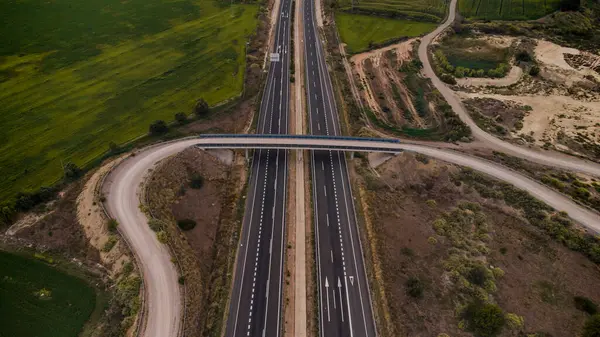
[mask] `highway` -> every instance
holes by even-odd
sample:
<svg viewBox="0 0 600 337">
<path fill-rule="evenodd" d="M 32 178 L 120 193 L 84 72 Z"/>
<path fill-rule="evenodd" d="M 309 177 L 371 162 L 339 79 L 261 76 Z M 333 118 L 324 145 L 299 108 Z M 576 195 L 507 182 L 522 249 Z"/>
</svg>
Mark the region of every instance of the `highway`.
<svg viewBox="0 0 600 337">
<path fill-rule="evenodd" d="M 271 149 L 260 149 L 254 152 L 240 242 L 238 249 L 225 337 L 245 337 L 250 336 L 279 337 L 281 332 L 281 319 L 285 231 L 287 192 L 287 150 Z M 291 0 L 281 0 L 277 22 L 274 28 L 274 44 L 271 52 L 279 54 L 279 60 L 271 61 L 267 77 L 267 81 L 262 98 L 257 128 L 257 133 L 268 134 L 288 134 L 290 78 L 289 66 L 290 58 L 290 16 Z"/>
<path fill-rule="evenodd" d="M 343 152 L 328 150 L 330 151 L 312 151 L 311 160 L 311 169 L 314 218 L 319 320 L 319 336 L 336 337 L 375 337 L 376 333 L 368 282 L 366 276 L 360 238 L 357 227 L 351 187 L 349 181 L 345 156 Z M 328 72 L 323 49 L 316 26 L 314 1 L 307 0 L 300 10 L 304 28 L 305 83 L 310 132 L 314 135 L 341 135 L 331 82 Z"/>
</svg>

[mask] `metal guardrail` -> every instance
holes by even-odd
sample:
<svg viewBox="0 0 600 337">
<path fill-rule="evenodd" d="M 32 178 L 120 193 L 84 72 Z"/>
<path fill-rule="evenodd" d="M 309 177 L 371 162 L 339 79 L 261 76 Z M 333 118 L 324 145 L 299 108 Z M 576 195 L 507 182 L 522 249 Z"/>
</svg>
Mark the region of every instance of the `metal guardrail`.
<svg viewBox="0 0 600 337">
<path fill-rule="evenodd" d="M 353 151 L 360 152 L 375 152 L 398 153 L 403 152 L 406 150 L 398 148 L 398 149 L 378 147 L 353 146 L 341 145 L 319 145 L 297 144 L 270 144 L 248 143 L 215 143 L 213 144 L 196 144 L 195 146 L 202 149 L 215 148 L 240 149 L 292 149 L 315 150 Z"/>
<path fill-rule="evenodd" d="M 316 139 L 323 140 L 342 141 L 346 140 L 351 141 L 369 141 L 373 142 L 396 143 L 400 143 L 400 139 L 390 138 L 378 138 L 362 137 L 340 136 L 309 135 L 299 135 L 277 134 L 202 134 L 197 137 L 200 138 L 234 138 L 257 139 L 266 138 L 289 139 L 293 140 L 296 139 Z"/>
</svg>

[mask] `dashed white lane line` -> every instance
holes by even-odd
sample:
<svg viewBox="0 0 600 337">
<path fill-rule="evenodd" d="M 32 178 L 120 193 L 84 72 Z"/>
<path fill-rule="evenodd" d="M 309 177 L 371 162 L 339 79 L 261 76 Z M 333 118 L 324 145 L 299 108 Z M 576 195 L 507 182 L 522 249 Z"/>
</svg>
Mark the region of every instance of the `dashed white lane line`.
<svg viewBox="0 0 600 337">
<path fill-rule="evenodd" d="M 256 287 L 256 280 L 258 264 L 260 250 L 260 246 L 262 233 L 262 227 L 264 215 L 264 211 L 266 190 L 268 175 L 269 154 L 270 150 L 267 148 L 265 167 L 265 171 L 263 183 L 263 194 L 261 203 L 261 207 L 259 225 L 259 231 L 258 235 L 255 262 L 251 295 L 249 315 L 249 322 L 247 330 L 247 336 L 250 336 L 251 322 L 253 311 L 252 312 L 254 298 Z"/>
</svg>

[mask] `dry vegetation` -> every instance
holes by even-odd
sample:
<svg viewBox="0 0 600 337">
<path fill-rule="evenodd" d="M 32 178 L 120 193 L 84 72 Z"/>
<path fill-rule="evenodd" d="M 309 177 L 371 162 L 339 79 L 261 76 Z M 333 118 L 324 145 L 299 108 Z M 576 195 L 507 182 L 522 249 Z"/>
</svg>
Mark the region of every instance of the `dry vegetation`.
<svg viewBox="0 0 600 337">
<path fill-rule="evenodd" d="M 600 281 L 600 269 L 591 259 L 600 262 L 600 240 L 586 234 L 564 216 L 509 186 L 471 171 L 416 155 L 404 153 L 389 160 L 376 169 L 371 169 L 362 157 L 354 159 L 356 187 L 359 191 L 361 211 L 370 245 L 367 250 L 370 254 L 368 270 L 376 277 L 373 286 L 375 310 L 380 322 L 379 327 L 381 336 L 434 336 L 445 333 L 451 336 L 469 336 L 479 328 L 469 315 L 483 308 L 497 310 L 501 330 L 487 334 L 505 336 L 573 336 L 579 333 L 589 315 L 575 307 L 574 296 L 583 296 L 596 303 L 600 302 L 600 295 L 597 291 Z M 583 254 L 576 251 L 575 241 L 592 248 Z M 480 330 L 475 335 L 486 335 Z"/>
<path fill-rule="evenodd" d="M 390 135 L 426 139 L 457 141 L 469 141 L 470 131 L 457 117 L 438 92 L 434 90 L 430 82 L 420 75 L 421 63 L 415 59 L 417 41 L 413 39 L 373 51 L 355 55 L 351 59 L 353 85 L 358 88 L 361 103 L 364 107 L 364 124 L 366 128 L 358 133 L 364 135 L 374 132 L 380 132 Z"/>
<path fill-rule="evenodd" d="M 152 216 L 161 221 L 151 220 L 149 224 L 157 233 L 158 237 L 165 236 L 176 257 L 183 274 L 180 282 L 186 286 L 186 314 L 185 335 L 190 336 L 219 335 L 229 296 L 230 274 L 235 257 L 236 245 L 243 213 L 243 201 L 241 197 L 246 181 L 246 166 L 244 158 L 236 156 L 232 167 L 212 155 L 197 148 L 190 148 L 175 156 L 164 160 L 150 176 L 147 185 L 147 204 Z M 186 228 L 184 223 L 191 224 Z"/>
</svg>

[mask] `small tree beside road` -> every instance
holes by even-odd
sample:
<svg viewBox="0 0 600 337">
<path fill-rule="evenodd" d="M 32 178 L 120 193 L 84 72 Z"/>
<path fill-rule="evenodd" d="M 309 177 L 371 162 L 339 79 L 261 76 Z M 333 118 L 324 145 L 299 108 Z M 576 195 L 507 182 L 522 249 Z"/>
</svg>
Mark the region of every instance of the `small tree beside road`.
<svg viewBox="0 0 600 337">
<path fill-rule="evenodd" d="M 210 110 L 208 103 L 202 98 L 200 98 L 196 103 L 196 104 L 194 108 L 194 113 L 199 116 L 205 116 Z"/>
<path fill-rule="evenodd" d="M 150 124 L 149 131 L 150 135 L 158 135 L 166 133 L 168 131 L 168 127 L 165 121 L 161 120 L 158 120 Z"/>
</svg>

